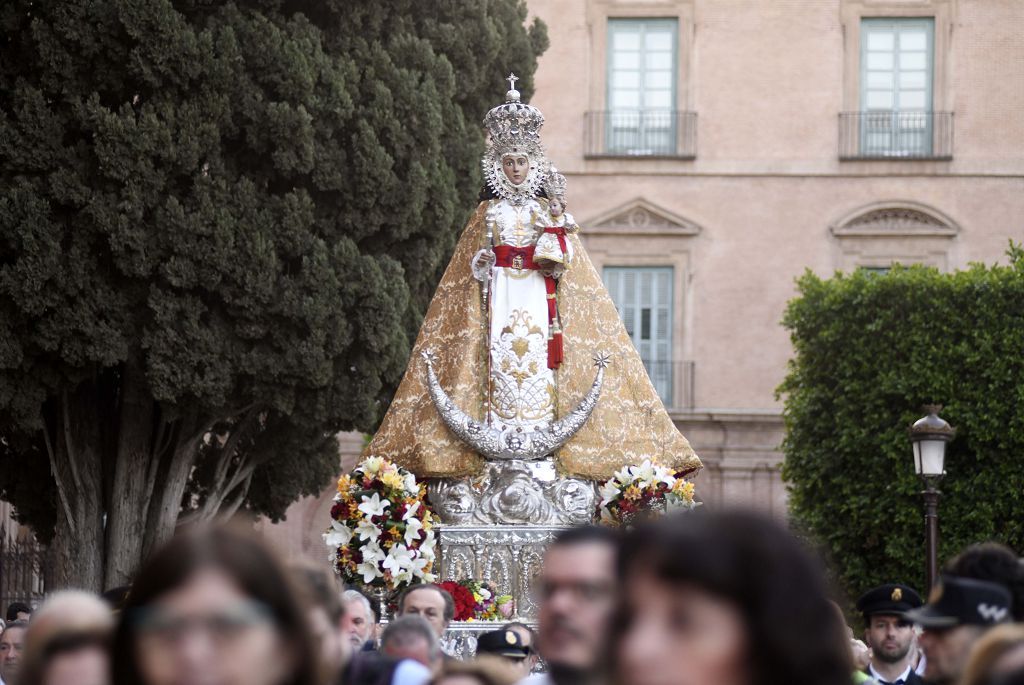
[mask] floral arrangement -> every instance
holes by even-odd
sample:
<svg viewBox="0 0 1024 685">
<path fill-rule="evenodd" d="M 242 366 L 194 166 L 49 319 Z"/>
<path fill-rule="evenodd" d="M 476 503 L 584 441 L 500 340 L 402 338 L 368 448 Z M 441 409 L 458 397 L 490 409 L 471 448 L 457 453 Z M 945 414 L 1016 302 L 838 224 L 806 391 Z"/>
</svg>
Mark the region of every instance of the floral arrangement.
<svg viewBox="0 0 1024 685">
<path fill-rule="evenodd" d="M 382 458 L 371 457 L 364 460 L 350 473 L 339 478 L 331 512 L 331 526 L 323 536 L 334 569 L 346 583 L 393 591 L 404 586 L 422 582 L 433 582 L 436 538 L 433 529 L 435 517 L 425 503 L 425 487 L 418 483 L 412 473 Z"/>
<path fill-rule="evenodd" d="M 675 472 L 650 460 L 646 460 L 640 465 L 628 466 L 615 473 L 613 477 L 602 484 L 599 491 L 601 500 L 598 506 L 598 513 L 601 523 L 614 527 L 629 526 L 639 520 L 676 510 L 693 509 L 700 504 L 694 500 L 695 490 L 693 483 L 685 479 L 685 472 Z"/>
<path fill-rule="evenodd" d="M 512 595 L 498 595 L 495 585 L 490 582 L 471 579 L 466 579 L 459 581 L 446 581 L 438 584 L 452 596 L 455 606 L 454 621 L 501 621 L 509 619 L 515 613 L 515 604 Z"/>
</svg>

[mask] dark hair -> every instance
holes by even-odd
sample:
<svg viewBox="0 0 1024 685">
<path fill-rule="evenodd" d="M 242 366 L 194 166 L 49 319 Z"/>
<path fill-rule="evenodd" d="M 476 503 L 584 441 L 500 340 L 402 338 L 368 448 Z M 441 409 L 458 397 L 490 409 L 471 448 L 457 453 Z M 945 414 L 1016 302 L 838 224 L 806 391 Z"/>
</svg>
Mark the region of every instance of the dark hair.
<svg viewBox="0 0 1024 685">
<path fill-rule="evenodd" d="M 294 670 L 282 685 L 317 685 L 318 658 L 312 642 L 303 604 L 298 600 L 287 573 L 271 552 L 250 535 L 225 527 L 215 527 L 193 530 L 178 534 L 146 562 L 138 573 L 123 609 L 112 643 L 111 684 L 116 685 L 140 685 L 144 682 L 136 658 L 137 617 L 141 611 L 166 594 L 186 584 L 199 571 L 212 568 L 223 572 L 233 580 L 242 592 L 266 606 L 281 637 L 294 651 Z"/>
<path fill-rule="evenodd" d="M 403 614 L 405 610 L 405 602 L 407 597 L 416 591 L 427 590 L 433 590 L 439 593 L 444 601 L 443 618 L 445 622 L 450 622 L 454 616 L 454 601 L 451 595 L 443 588 L 437 584 L 429 583 L 422 583 L 420 584 L 412 585 L 402 592 L 397 603 L 399 615 Z"/>
<path fill-rule="evenodd" d="M 18 613 L 27 613 L 31 615 L 33 611 L 29 604 L 22 602 L 11 602 L 6 609 L 5 620 L 8 622 L 17 620 Z"/>
<path fill-rule="evenodd" d="M 1015 621 L 1024 621 L 1024 564 L 1010 548 L 995 542 L 987 542 L 971 545 L 944 565 L 944 572 L 953 575 L 998 583 L 1006 587 L 1010 592 L 1012 599 L 1011 611 Z"/>
<path fill-rule="evenodd" d="M 431 626 L 423 617 L 415 615 L 409 615 L 399 617 L 389 622 L 382 633 L 380 649 L 382 653 L 387 654 L 387 646 L 392 645 L 399 647 L 422 639 L 428 644 L 428 656 L 432 664 L 441 658 L 441 649 L 439 641 Z"/>
<path fill-rule="evenodd" d="M 624 538 L 618 558 L 618 575 L 623 585 L 636 581 L 630 577 L 637 572 L 646 572 L 670 586 L 690 585 L 735 605 L 744 617 L 751 685 L 849 685 L 853 667 L 848 650 L 848 641 L 829 601 L 823 572 L 792 535 L 773 521 L 753 513 L 739 511 L 710 513 L 699 510 L 669 516 L 642 525 Z M 613 626 L 613 646 L 625 634 L 632 619 L 624 602 Z M 614 648 L 609 657 L 618 659 Z"/>
<path fill-rule="evenodd" d="M 561 531 L 554 538 L 549 547 L 550 548 L 587 544 L 603 544 L 617 548 L 620 543 L 620 536 L 616 530 L 608 527 L 595 525 L 583 525 Z"/>
<path fill-rule="evenodd" d="M 290 569 L 298 592 L 307 606 L 322 608 L 330 621 L 336 626 L 344 614 L 344 607 L 340 598 L 341 591 L 336 575 L 328 569 L 326 565 L 316 565 L 305 563 L 291 565 Z"/>
</svg>

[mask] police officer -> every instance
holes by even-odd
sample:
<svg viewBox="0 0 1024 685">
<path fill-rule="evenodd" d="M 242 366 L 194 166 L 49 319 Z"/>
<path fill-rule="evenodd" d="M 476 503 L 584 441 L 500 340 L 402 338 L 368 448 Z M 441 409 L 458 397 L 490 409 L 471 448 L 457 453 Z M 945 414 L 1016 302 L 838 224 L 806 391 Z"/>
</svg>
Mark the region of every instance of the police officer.
<svg viewBox="0 0 1024 685">
<path fill-rule="evenodd" d="M 913 668 L 916 653 L 915 634 L 912 623 L 903 616 L 904 612 L 919 608 L 923 603 L 917 592 L 908 586 L 900 584 L 885 584 L 866 592 L 857 602 L 857 609 L 863 614 L 865 622 L 864 640 L 871 650 L 871 660 L 867 673 L 881 685 L 922 685 L 923 681 Z"/>
<path fill-rule="evenodd" d="M 528 658 L 531 650 L 525 646 L 518 632 L 510 629 L 501 629 L 482 634 L 478 637 L 476 656 L 481 656 L 485 654 L 503 658 L 511 662 L 514 666 L 514 670 L 519 679 L 529 676 L 531 664 Z"/>
</svg>

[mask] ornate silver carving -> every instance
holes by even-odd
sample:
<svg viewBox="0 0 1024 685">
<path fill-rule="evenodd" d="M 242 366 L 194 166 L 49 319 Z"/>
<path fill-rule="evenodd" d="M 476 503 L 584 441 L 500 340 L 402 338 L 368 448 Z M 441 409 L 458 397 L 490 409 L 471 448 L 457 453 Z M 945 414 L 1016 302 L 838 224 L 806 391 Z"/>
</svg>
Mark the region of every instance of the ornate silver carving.
<svg viewBox="0 0 1024 685">
<path fill-rule="evenodd" d="M 433 357 L 430 350 L 424 350 L 422 354 L 425 364 L 429 393 L 443 421 L 457 437 L 488 459 L 501 461 L 516 460 L 535 460 L 551 454 L 571 438 L 588 420 L 598 401 L 609 357 L 601 354 L 595 356 L 595 365 L 598 369 L 591 388 L 577 406 L 563 418 L 530 431 L 524 431 L 520 428 L 501 431 L 493 427 L 475 420 L 457 406 L 441 386 L 432 365 Z"/>
<path fill-rule="evenodd" d="M 547 526 L 568 526 L 584 524 L 592 520 L 597 502 L 595 482 L 557 476 L 552 458 L 534 462 L 518 460 L 488 463 L 482 474 L 470 479 L 441 479 L 429 481 L 428 490 L 431 504 L 434 510 L 447 525 L 481 524 L 502 525 L 523 524 Z"/>
</svg>

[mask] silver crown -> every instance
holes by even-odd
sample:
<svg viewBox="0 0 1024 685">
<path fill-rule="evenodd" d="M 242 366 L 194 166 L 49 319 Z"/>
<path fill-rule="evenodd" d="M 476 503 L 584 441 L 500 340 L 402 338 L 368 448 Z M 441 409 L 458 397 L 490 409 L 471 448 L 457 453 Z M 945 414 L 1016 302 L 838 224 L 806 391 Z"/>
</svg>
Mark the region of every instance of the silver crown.
<svg viewBox="0 0 1024 685">
<path fill-rule="evenodd" d="M 492 145 L 500 147 L 528 147 L 532 144 L 540 144 L 540 130 L 544 123 L 544 116 L 537 107 L 520 102 L 520 92 L 514 88 L 515 81 L 520 80 L 512 73 L 508 78 L 511 88 L 507 91 L 505 103 L 491 109 L 485 117 L 483 122 L 488 132 Z"/>
<path fill-rule="evenodd" d="M 549 199 L 560 198 L 564 199 L 567 187 L 567 179 L 553 166 L 551 166 L 548 175 L 544 184 L 544 189 Z"/>
</svg>

